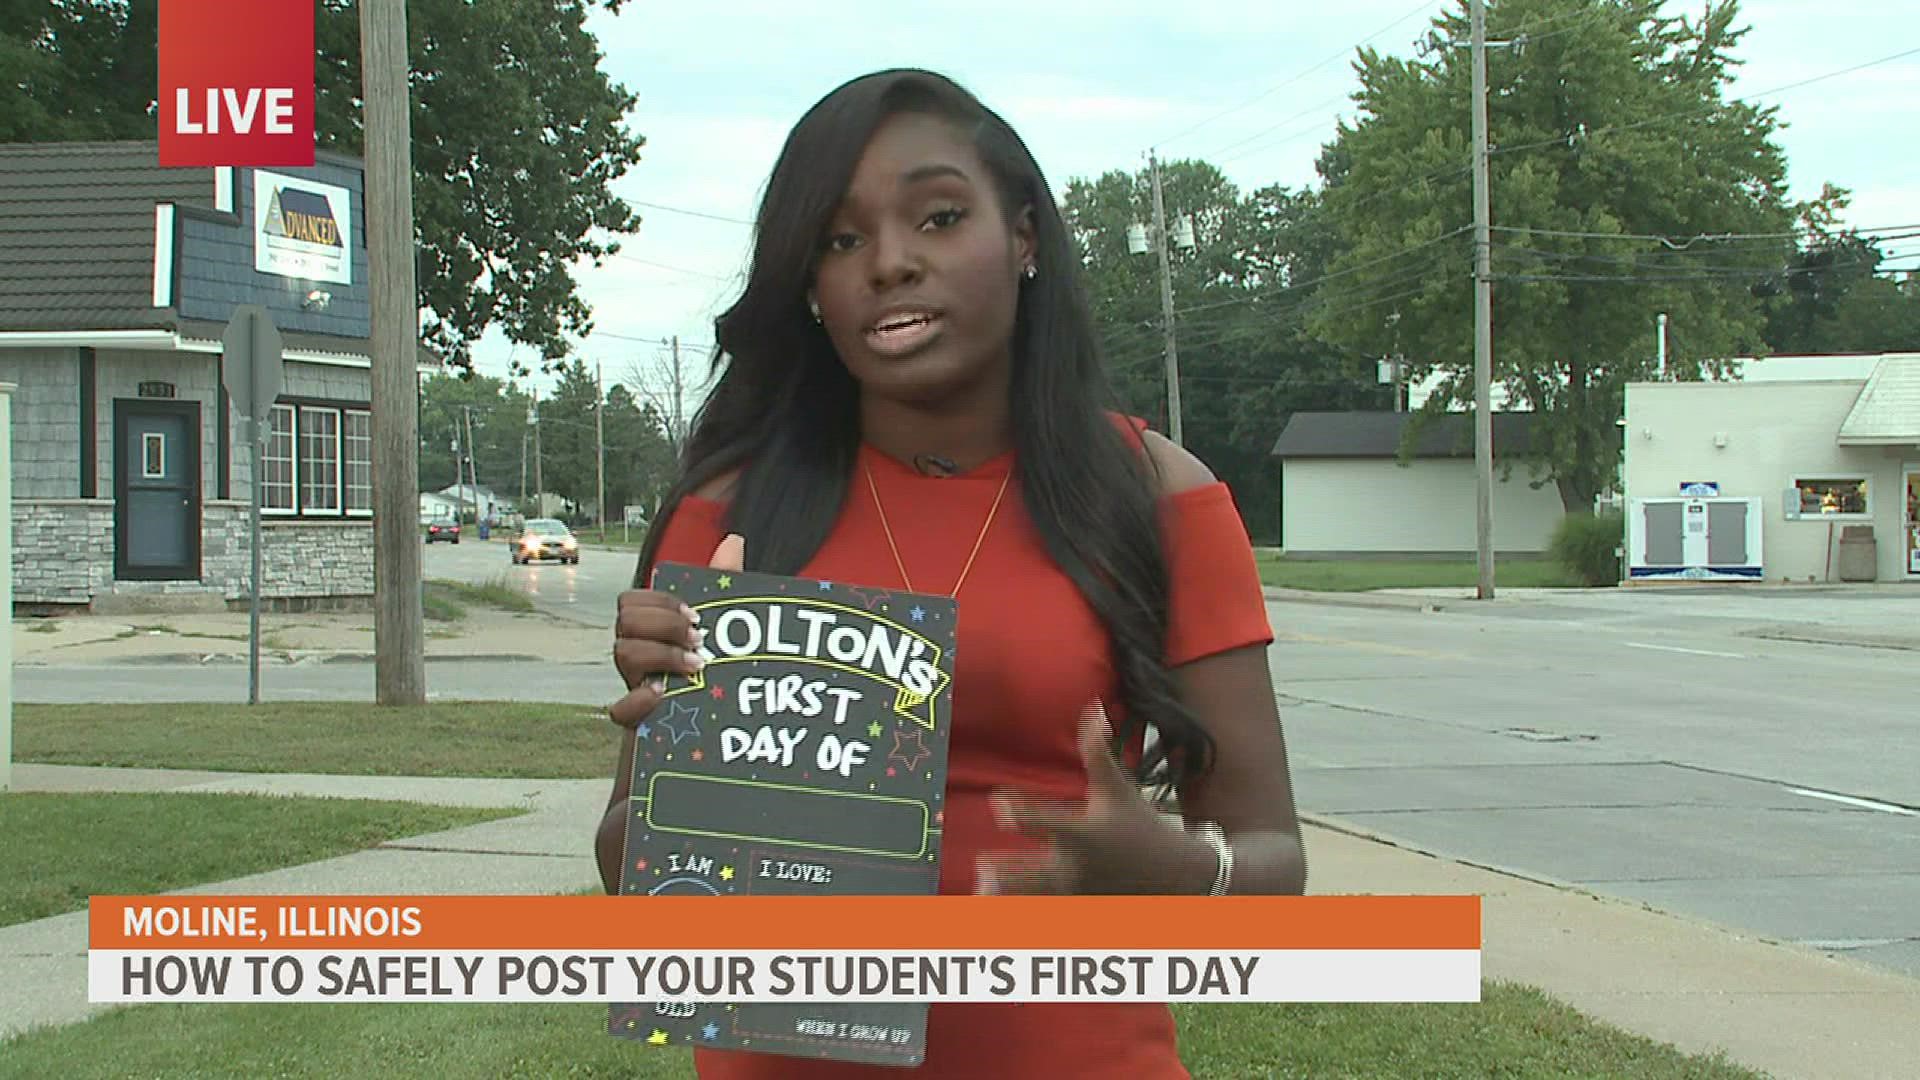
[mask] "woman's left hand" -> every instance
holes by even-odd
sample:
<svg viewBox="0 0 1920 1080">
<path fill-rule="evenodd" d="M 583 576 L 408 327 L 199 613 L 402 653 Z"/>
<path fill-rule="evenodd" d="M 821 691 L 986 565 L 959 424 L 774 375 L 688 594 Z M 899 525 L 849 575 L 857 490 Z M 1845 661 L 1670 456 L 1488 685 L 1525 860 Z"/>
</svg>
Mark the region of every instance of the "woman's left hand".
<svg viewBox="0 0 1920 1080">
<path fill-rule="evenodd" d="M 1094 702 L 1083 716 L 1079 740 L 1089 779 L 1088 796 L 1080 805 L 1001 791 L 991 798 L 998 824 L 1044 843 L 1042 851 L 981 855 L 976 869 L 977 894 L 1133 894 L 1166 895 L 1205 892 L 1210 884 L 1215 856 L 1211 844 L 1186 833 L 1177 819 L 1156 810 L 1111 751 L 1112 732 L 1102 704 Z"/>
</svg>

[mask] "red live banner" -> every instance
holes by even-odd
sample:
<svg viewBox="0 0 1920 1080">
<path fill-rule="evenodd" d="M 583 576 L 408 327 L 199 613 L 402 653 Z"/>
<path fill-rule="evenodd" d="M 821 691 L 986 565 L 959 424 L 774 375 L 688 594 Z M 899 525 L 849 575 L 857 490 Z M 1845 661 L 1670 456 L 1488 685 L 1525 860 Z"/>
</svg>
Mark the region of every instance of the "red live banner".
<svg viewBox="0 0 1920 1080">
<path fill-rule="evenodd" d="M 158 34 L 159 164 L 165 167 L 210 166 L 311 166 L 315 159 L 315 5 L 309 0 L 160 0 Z"/>
</svg>

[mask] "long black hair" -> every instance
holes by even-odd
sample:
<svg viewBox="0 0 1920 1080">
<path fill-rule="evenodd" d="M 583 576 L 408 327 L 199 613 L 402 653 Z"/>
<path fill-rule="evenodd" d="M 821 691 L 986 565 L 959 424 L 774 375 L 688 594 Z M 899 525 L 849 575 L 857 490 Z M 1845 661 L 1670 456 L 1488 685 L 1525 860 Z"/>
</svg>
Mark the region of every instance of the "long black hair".
<svg viewBox="0 0 1920 1080">
<path fill-rule="evenodd" d="M 642 587 L 657 554 L 665 523 L 685 496 L 733 469 L 741 470 L 729 503 L 727 528 L 746 537 L 746 568 L 792 575 L 808 562 L 828 536 L 846 497 L 861 439 L 858 386 L 809 312 L 806 300 L 820 243 L 872 133 L 890 116 L 908 112 L 944 118 L 966 134 L 994 179 L 1003 213 L 1011 219 L 1025 209 L 1032 213 L 1039 277 L 1023 286 L 1012 341 L 1011 410 L 1020 493 L 1049 554 L 1092 606 L 1109 635 L 1124 712 L 1121 739 L 1147 724 L 1159 735 L 1140 766 L 1141 778 L 1163 783 L 1206 770 L 1214 743 L 1181 701 L 1164 659 L 1169 587 L 1149 459 L 1127 443 L 1105 409 L 1111 397 L 1078 271 L 1077 253 L 1038 164 L 1012 127 L 963 88 L 934 73 L 900 68 L 863 76 L 831 92 L 798 121 L 776 162 L 758 214 L 750 274 L 742 296 L 716 321 L 715 387 L 687 435 L 680 472 L 643 547 L 634 585 Z"/>
</svg>

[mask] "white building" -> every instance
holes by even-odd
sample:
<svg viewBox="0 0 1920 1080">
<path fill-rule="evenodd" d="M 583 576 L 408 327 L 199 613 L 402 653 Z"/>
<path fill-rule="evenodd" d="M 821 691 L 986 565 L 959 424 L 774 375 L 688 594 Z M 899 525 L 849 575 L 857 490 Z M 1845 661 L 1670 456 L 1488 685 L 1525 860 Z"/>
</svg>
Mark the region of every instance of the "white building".
<svg viewBox="0 0 1920 1080">
<path fill-rule="evenodd" d="M 1634 578 L 1736 576 L 1805 582 L 1860 578 L 1841 572 L 1851 553 L 1860 562 L 1868 529 L 1873 542 L 1872 580 L 1920 582 L 1920 353 L 1873 356 L 1787 357 L 1741 362 L 1739 378 L 1727 381 L 1634 383 L 1625 389 L 1623 477 L 1629 508 L 1629 567 Z M 1717 493 L 1717 499 L 1686 498 L 1682 487 L 1691 483 Z M 1743 556 L 1738 565 L 1724 565 L 1736 551 Z"/>
<path fill-rule="evenodd" d="M 1412 413 L 1370 412 L 1304 412 L 1293 414 L 1272 451 L 1283 463 L 1281 547 L 1289 556 L 1311 558 L 1424 557 L 1470 557 L 1477 549 L 1477 491 L 1471 414 L 1452 413 L 1431 420 L 1420 435 L 1410 461 L 1403 465 L 1397 457 Z M 1565 511 L 1556 486 L 1533 474 L 1525 464 L 1514 463 L 1509 476 L 1502 461 L 1525 453 L 1537 419 L 1532 413 L 1494 413 L 1495 472 L 1492 511 L 1496 553 L 1543 555 Z"/>
</svg>

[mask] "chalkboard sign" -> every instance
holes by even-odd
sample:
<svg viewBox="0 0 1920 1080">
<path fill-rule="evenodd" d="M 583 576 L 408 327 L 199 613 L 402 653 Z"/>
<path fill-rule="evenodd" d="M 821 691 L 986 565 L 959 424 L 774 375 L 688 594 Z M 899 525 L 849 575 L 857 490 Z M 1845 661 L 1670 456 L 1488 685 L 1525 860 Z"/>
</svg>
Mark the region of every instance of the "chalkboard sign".
<svg viewBox="0 0 1920 1080">
<path fill-rule="evenodd" d="M 860 588 L 821 581 L 662 563 L 652 585 L 694 607 L 706 632 L 706 668 L 695 677 L 668 676 L 665 701 L 637 728 L 621 888 L 622 895 L 928 895 L 937 891 L 948 753 L 957 607 L 950 598 Z M 739 1003 L 615 1004 L 609 1014 L 609 1033 L 658 1045 L 696 1046 L 902 1066 L 925 1060 L 926 1004 Z"/>
</svg>

